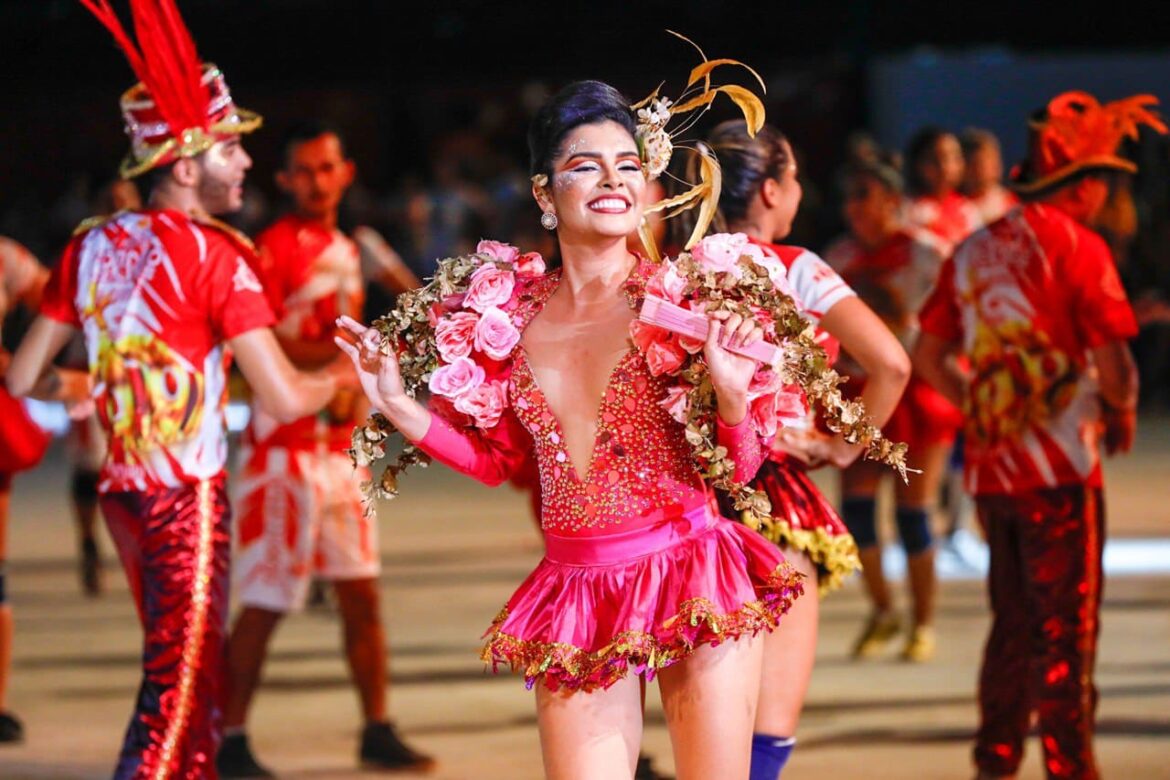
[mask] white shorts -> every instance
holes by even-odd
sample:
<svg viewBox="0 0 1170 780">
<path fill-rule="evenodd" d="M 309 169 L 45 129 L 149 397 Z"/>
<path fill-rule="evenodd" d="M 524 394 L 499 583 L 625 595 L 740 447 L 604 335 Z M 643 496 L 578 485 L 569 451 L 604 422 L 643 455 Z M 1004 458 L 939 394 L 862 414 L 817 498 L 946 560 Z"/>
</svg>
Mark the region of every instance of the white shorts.
<svg viewBox="0 0 1170 780">
<path fill-rule="evenodd" d="M 311 579 L 348 580 L 376 578 L 381 571 L 376 516 L 365 513 L 359 484 L 371 478 L 366 470 L 354 468 L 347 454 L 271 447 L 244 450 L 236 494 L 234 527 L 237 545 L 233 562 L 234 578 L 241 604 L 283 613 L 303 609 Z"/>
</svg>

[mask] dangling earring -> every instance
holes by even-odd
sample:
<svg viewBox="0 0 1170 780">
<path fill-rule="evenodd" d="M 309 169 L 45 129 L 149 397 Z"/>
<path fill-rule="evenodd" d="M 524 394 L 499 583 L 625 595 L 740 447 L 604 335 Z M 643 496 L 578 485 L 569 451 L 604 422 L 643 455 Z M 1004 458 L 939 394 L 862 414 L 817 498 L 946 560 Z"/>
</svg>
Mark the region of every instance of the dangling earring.
<svg viewBox="0 0 1170 780">
<path fill-rule="evenodd" d="M 543 212 L 539 223 L 547 230 L 551 231 L 556 229 L 558 225 L 558 219 L 554 212 Z"/>
</svg>

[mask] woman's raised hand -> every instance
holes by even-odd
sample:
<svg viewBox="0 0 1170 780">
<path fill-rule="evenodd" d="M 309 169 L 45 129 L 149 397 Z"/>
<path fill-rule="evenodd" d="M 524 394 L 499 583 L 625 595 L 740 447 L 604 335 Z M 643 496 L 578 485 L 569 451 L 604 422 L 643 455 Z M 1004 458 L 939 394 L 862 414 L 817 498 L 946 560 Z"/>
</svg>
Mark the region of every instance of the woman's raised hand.
<svg viewBox="0 0 1170 780">
<path fill-rule="evenodd" d="M 726 424 L 736 425 L 747 415 L 747 391 L 757 367 L 757 361 L 730 350 L 749 346 L 763 338 L 763 329 L 753 318 L 744 318 L 741 314 L 725 311 L 708 312 L 709 322 L 708 336 L 704 346 L 704 355 L 718 401 L 720 416 Z"/>
<path fill-rule="evenodd" d="M 343 334 L 335 336 L 336 345 L 351 359 L 356 370 L 360 386 L 375 410 L 384 413 L 406 396 L 396 357 L 393 353 L 388 355 L 381 350 L 382 336 L 376 329 L 367 327 L 347 316 L 342 316 L 336 321 Z"/>
</svg>

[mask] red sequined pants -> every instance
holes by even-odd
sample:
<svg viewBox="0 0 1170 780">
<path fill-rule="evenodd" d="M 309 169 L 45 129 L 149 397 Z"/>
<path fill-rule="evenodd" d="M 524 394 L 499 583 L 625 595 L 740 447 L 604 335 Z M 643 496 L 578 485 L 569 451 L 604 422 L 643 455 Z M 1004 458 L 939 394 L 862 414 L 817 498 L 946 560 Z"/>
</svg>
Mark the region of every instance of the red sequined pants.
<svg viewBox="0 0 1170 780">
<path fill-rule="evenodd" d="M 1099 777 L 1092 746 L 1097 693 L 1093 680 L 1102 579 L 1102 547 L 1104 540 L 1104 509 L 1100 490 L 1078 485 L 1007 496 L 976 497 L 978 514 L 991 550 L 989 593 L 994 617 L 979 681 L 981 724 L 976 740 L 975 761 L 981 770 L 994 775 L 1014 775 L 1022 758 L 1023 743 L 1035 715 L 1041 737 L 1047 778 L 1094 780 Z"/>
<path fill-rule="evenodd" d="M 220 741 L 230 545 L 230 510 L 223 477 L 178 488 L 143 492 L 110 493 L 101 498 L 102 510 L 126 572 L 144 630 L 143 678 L 114 777 L 120 780 L 132 778 L 215 780 L 215 755 Z"/>
</svg>

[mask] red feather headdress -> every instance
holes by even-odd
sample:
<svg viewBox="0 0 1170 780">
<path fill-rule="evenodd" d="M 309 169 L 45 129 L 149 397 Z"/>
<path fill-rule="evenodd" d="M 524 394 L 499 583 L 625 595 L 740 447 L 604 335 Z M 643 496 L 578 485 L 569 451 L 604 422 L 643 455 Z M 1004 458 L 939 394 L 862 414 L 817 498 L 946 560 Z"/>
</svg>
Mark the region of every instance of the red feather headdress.
<svg viewBox="0 0 1170 780">
<path fill-rule="evenodd" d="M 1140 126 L 1145 125 L 1160 133 L 1167 133 L 1167 128 L 1153 108 L 1159 101 L 1152 95 L 1137 95 L 1103 105 L 1089 93 L 1072 91 L 1060 95 L 1050 101 L 1042 116 L 1030 123 L 1029 157 L 1012 172 L 1012 188 L 1023 193 L 1042 191 L 1081 171 L 1090 170 L 1118 170 L 1132 173 L 1137 171 L 1136 164 L 1118 155 L 1118 147 L 1125 138 L 1138 139 Z"/>
<path fill-rule="evenodd" d="M 130 37 L 108 0 L 79 0 L 108 29 L 125 55 L 140 82 L 121 96 L 121 107 L 133 148 L 121 166 L 122 177 L 129 178 L 182 157 L 197 156 L 217 142 L 233 135 L 250 132 L 261 125 L 262 117 L 234 105 L 222 73 L 214 65 L 201 62 L 192 39 L 173 0 L 129 0 L 137 43 Z"/>
</svg>

